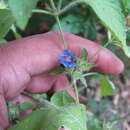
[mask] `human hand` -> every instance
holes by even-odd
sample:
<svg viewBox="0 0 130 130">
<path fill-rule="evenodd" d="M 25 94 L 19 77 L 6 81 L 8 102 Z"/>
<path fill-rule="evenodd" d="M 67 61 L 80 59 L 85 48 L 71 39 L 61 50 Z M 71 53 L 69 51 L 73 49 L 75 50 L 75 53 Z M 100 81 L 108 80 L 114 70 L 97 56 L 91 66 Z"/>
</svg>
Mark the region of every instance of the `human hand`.
<svg viewBox="0 0 130 130">
<path fill-rule="evenodd" d="M 57 57 L 62 54 L 64 49 L 60 35 L 61 34 L 57 31 L 51 32 L 44 34 L 36 35 L 11 42 L 7 44 L 0 46 L 0 127 L 7 128 L 9 124 L 8 120 L 7 111 L 6 101 L 10 101 L 15 99 L 19 97 L 21 92 L 25 90 L 31 93 L 42 93 L 50 91 L 54 93 L 55 92 L 62 90 L 69 86 L 69 83 L 66 76 L 64 75 L 53 76 L 48 73 L 60 65 L 60 62 Z M 97 65 L 95 69 L 96 71 L 107 74 L 119 74 L 124 70 L 124 66 L 122 62 L 113 54 L 108 50 L 104 48 L 96 57 L 94 62 Z M 86 48 L 88 52 L 88 58 L 91 59 L 101 47 L 101 46 L 93 42 L 79 37 L 69 33 L 64 33 L 65 39 L 67 43 L 70 50 L 75 54 L 80 57 L 82 49 Z M 71 89 L 67 92 L 72 95 L 72 91 Z"/>
</svg>

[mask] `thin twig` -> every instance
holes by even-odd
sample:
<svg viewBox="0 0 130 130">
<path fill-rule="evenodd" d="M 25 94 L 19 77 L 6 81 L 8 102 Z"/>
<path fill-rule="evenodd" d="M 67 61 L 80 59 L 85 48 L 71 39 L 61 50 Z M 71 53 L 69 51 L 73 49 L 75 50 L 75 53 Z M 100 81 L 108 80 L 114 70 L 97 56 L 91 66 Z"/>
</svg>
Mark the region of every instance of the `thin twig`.
<svg viewBox="0 0 130 130">
<path fill-rule="evenodd" d="M 55 5 L 53 0 L 49 0 L 50 2 L 50 6 L 51 4 L 52 9 L 56 11 L 57 9 Z"/>
<path fill-rule="evenodd" d="M 59 6 L 58 9 L 56 7 L 53 1 L 54 0 L 50 0 L 50 3 L 53 9 L 54 10 L 56 10 L 54 12 L 46 11 L 47 10 L 35 9 L 32 11 L 35 13 L 42 13 L 54 16 L 59 16 L 67 11 L 73 7 L 81 3 L 83 3 L 83 0 L 79 0 L 72 2 L 68 5 L 63 8 L 64 9 L 59 10 Z"/>
<path fill-rule="evenodd" d="M 48 11 L 39 9 L 33 9 L 32 12 L 35 13 L 43 13 L 49 15 L 54 15 L 54 14 Z"/>
<path fill-rule="evenodd" d="M 78 90 L 76 84 L 76 80 L 74 80 L 74 87 L 76 95 L 76 101 L 78 105 L 79 103 L 79 95 Z"/>
<path fill-rule="evenodd" d="M 57 13 L 56 15 L 60 15 L 67 11 L 73 7 L 81 3 L 83 3 L 83 0 L 77 0 L 73 2 L 72 2 L 68 5 L 58 12 Z"/>
<path fill-rule="evenodd" d="M 61 9 L 63 0 L 59 0 L 58 5 L 58 10 L 60 10 Z"/>
<path fill-rule="evenodd" d="M 94 72 L 89 73 L 83 74 L 84 77 L 94 75 L 98 75 L 98 73 Z"/>
<path fill-rule="evenodd" d="M 55 16 L 57 23 L 59 27 L 59 29 L 61 33 L 61 37 L 63 41 L 64 47 L 64 49 L 67 49 L 67 44 L 64 37 L 64 32 L 63 34 L 62 28 L 60 23 L 59 16 Z"/>
</svg>

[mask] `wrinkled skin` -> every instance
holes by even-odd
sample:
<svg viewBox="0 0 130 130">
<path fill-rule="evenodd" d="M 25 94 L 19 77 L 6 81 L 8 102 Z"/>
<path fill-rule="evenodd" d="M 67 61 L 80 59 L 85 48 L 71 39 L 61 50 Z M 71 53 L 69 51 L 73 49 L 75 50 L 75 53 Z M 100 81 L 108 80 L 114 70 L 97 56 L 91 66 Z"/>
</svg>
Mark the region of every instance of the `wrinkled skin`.
<svg viewBox="0 0 130 130">
<path fill-rule="evenodd" d="M 32 93 L 42 93 L 50 91 L 55 92 L 62 90 L 69 86 L 69 83 L 66 76 L 64 75 L 53 76 L 48 74 L 51 71 L 60 65 L 60 63 L 57 57 L 58 55 L 62 54 L 64 49 L 62 41 L 59 32 L 55 31 L 56 32 L 51 32 L 44 34 L 36 35 L 11 42 L 7 44 L 0 46 L 0 127 L 7 128 L 9 124 L 7 114 L 6 101 L 17 100 L 22 102 L 26 100 L 32 100 L 19 94 L 24 90 Z M 122 62 L 113 54 L 107 49 L 103 49 L 94 60 L 97 65 L 95 69 L 97 71 L 106 74 L 119 74 L 124 70 L 124 66 Z M 93 42 L 74 35 L 69 33 L 64 33 L 66 41 L 67 41 L 69 49 L 75 54 L 80 57 L 82 49 L 85 48 L 87 49 L 89 55 L 89 59 L 102 47 Z M 73 96 L 71 88 L 68 93 Z"/>
</svg>

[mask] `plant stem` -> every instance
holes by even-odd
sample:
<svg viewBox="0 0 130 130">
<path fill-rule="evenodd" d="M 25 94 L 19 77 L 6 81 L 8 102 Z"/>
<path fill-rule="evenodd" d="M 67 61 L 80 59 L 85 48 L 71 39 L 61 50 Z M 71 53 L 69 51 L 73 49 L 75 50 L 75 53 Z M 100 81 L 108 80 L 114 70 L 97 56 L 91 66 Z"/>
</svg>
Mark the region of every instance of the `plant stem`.
<svg viewBox="0 0 130 130">
<path fill-rule="evenodd" d="M 84 77 L 94 75 L 98 75 L 98 73 L 94 72 L 89 73 L 83 74 Z"/>
<path fill-rule="evenodd" d="M 112 42 L 112 36 L 110 31 L 108 31 L 107 34 L 108 38 L 108 42 Z"/>
<path fill-rule="evenodd" d="M 64 37 L 64 33 L 63 33 L 59 18 L 59 15 L 63 14 L 65 12 L 78 4 L 83 2 L 83 0 L 77 0 L 73 2 L 72 2 L 68 5 L 62 9 L 60 10 L 62 4 L 62 0 L 59 0 L 58 9 L 56 7 L 53 0 L 49 0 L 50 2 L 50 4 L 53 10 L 53 12 L 48 11 L 39 9 L 35 9 L 31 12 L 38 13 L 42 13 L 54 16 L 59 27 L 59 28 L 63 42 L 64 46 L 64 49 L 67 49 L 67 44 Z"/>
<path fill-rule="evenodd" d="M 63 33 L 62 29 L 59 18 L 59 15 L 54 15 L 55 18 L 59 28 L 61 35 L 62 41 L 63 39 L 64 49 L 67 49 L 67 44 L 64 37 L 64 33 Z M 58 12 L 57 11 L 57 9 L 55 5 L 53 0 L 50 0 L 50 3 L 53 9 L 54 13 Z"/>
<path fill-rule="evenodd" d="M 42 13 L 54 16 L 58 16 L 64 13 L 73 7 L 81 3 L 83 3 L 83 0 L 79 0 L 72 2 L 68 5 L 62 9 L 60 10 L 59 6 L 60 8 L 60 3 L 57 5 L 59 5 L 57 10 L 55 6 L 55 5 L 53 1 L 54 0 L 50 0 L 50 3 L 53 9 L 54 10 L 56 11 L 52 12 L 44 10 L 39 9 L 35 9 L 31 12 L 38 13 Z M 58 0 L 61 1 L 62 3 L 62 0 Z"/>
<path fill-rule="evenodd" d="M 48 11 L 39 9 L 33 9 L 32 12 L 35 13 L 43 13 L 49 15 L 54 15 L 54 14 Z"/>
<path fill-rule="evenodd" d="M 62 6 L 62 0 L 59 0 L 58 5 L 58 10 L 60 10 Z"/>
<path fill-rule="evenodd" d="M 62 41 L 63 39 L 64 49 L 65 49 L 69 48 L 67 46 L 66 40 L 65 42 L 64 34 L 62 30 L 61 24 L 60 23 L 59 16 L 55 16 L 57 23 L 58 24 L 61 35 Z"/>
<path fill-rule="evenodd" d="M 68 5 L 58 12 L 57 13 L 56 15 L 60 15 L 67 11 L 78 4 L 83 3 L 83 0 L 75 0 L 77 1 L 72 2 Z"/>
<path fill-rule="evenodd" d="M 52 16 L 58 16 L 69 10 L 70 9 L 73 7 L 81 3 L 83 3 L 83 0 L 78 0 L 70 3 L 70 4 L 64 7 L 63 9 L 60 10 L 61 6 L 60 4 L 62 4 L 62 0 L 59 0 L 58 9 L 57 10 L 53 1 L 53 0 L 50 0 L 50 3 L 53 9 L 53 10 L 56 10 L 54 12 L 50 12 L 45 10 L 41 10 L 41 9 L 35 9 L 33 10 L 34 13 L 44 13 L 44 14 L 52 15 Z M 61 3 L 60 3 L 61 2 Z"/>
<path fill-rule="evenodd" d="M 53 10 L 56 11 L 57 9 L 55 5 L 53 0 L 49 0 L 50 2 L 50 4 Z"/>
<path fill-rule="evenodd" d="M 73 83 L 74 83 L 74 87 L 76 95 L 76 101 L 78 105 L 79 103 L 79 95 L 78 90 L 76 84 L 76 80 L 74 80 Z"/>
</svg>

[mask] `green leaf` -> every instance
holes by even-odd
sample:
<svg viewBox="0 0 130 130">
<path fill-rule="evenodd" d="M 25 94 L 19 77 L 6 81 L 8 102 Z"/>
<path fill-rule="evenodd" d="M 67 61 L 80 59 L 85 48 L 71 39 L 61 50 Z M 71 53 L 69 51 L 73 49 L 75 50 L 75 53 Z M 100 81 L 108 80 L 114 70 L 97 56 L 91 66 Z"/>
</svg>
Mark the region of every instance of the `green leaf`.
<svg viewBox="0 0 130 130">
<path fill-rule="evenodd" d="M 130 46 L 126 45 L 123 47 L 125 53 L 129 58 L 130 56 Z"/>
<path fill-rule="evenodd" d="M 84 24 L 84 37 L 90 40 L 91 40 L 95 41 L 96 39 L 97 32 L 96 27 L 94 22 L 96 21 L 94 18 L 94 21 L 91 17 L 89 18 L 88 18 L 86 22 Z"/>
<path fill-rule="evenodd" d="M 62 30 L 65 31 L 70 32 L 76 34 L 80 33 L 83 28 L 83 17 L 80 16 L 75 14 L 70 14 L 60 20 L 61 26 L 62 26 Z M 52 30 L 59 30 L 59 28 L 57 24 L 54 24 L 52 28 Z"/>
<path fill-rule="evenodd" d="M 83 0 L 85 3 L 91 7 L 102 22 L 112 33 L 120 43 L 121 46 L 123 47 L 126 43 L 126 34 L 125 19 L 123 14 L 122 11 L 120 4 L 121 3 L 117 0 Z"/>
<path fill-rule="evenodd" d="M 49 73 L 52 75 L 56 75 L 63 74 L 65 71 L 66 70 L 62 67 L 60 67 L 56 69 Z"/>
<path fill-rule="evenodd" d="M 88 56 L 87 50 L 84 48 L 83 47 L 82 54 L 82 60 L 81 58 L 79 65 L 78 63 L 79 68 L 83 71 L 88 71 L 95 66 L 95 64 L 89 63 L 87 63 L 87 57 L 88 59 L 87 55 Z M 82 79 L 83 81 L 83 78 Z"/>
<path fill-rule="evenodd" d="M 13 127 L 8 130 L 58 130 L 59 127 L 64 126 L 66 128 L 70 128 L 72 130 L 86 130 L 86 113 L 85 108 L 84 106 L 79 104 L 80 105 L 75 105 L 67 107 L 60 107 L 44 108 L 44 109 L 33 112 L 29 115 L 23 120 L 19 123 Z"/>
<path fill-rule="evenodd" d="M 128 30 L 127 33 L 127 42 L 130 42 L 130 30 Z"/>
<path fill-rule="evenodd" d="M 16 0 L 9 0 L 9 6 L 13 14 L 17 24 L 21 29 L 25 29 L 26 25 L 27 25 L 28 21 L 32 14 L 32 9 L 34 9 L 36 5 L 37 1 L 38 0 L 18 0 L 20 1 Z"/>
<path fill-rule="evenodd" d="M 128 4 L 129 0 L 122 0 L 123 4 L 126 6 Z"/>
<path fill-rule="evenodd" d="M 15 26 L 14 24 L 11 28 L 12 31 L 16 39 L 21 39 L 22 37 L 17 31 L 16 27 Z"/>
<path fill-rule="evenodd" d="M 84 47 L 82 50 L 82 62 L 83 60 L 86 64 L 87 61 L 87 58 L 88 54 L 86 49 Z"/>
<path fill-rule="evenodd" d="M 7 42 L 5 39 L 0 39 L 0 44 L 3 44 Z"/>
<path fill-rule="evenodd" d="M 8 32 L 14 21 L 14 19 L 10 11 L 11 10 L 5 9 L 0 9 L 0 39 L 4 37 L 5 37 L 5 36 Z"/>
<path fill-rule="evenodd" d="M 24 102 L 24 103 L 20 105 L 20 111 L 25 111 L 26 110 L 33 109 L 35 105 L 29 102 Z"/>
<path fill-rule="evenodd" d="M 115 86 L 105 75 L 101 80 L 101 96 L 110 96 L 115 94 L 116 90 Z"/>
<path fill-rule="evenodd" d="M 59 92 L 54 94 L 51 99 L 51 103 L 58 106 L 69 106 L 73 104 L 76 104 L 75 100 L 69 95 L 68 94 L 66 91 L 61 91 Z"/>
</svg>

